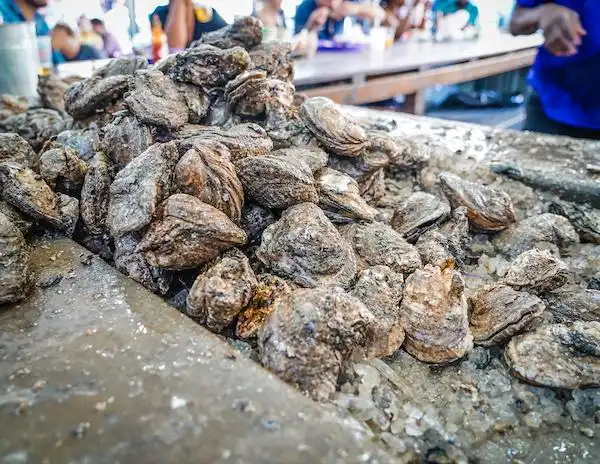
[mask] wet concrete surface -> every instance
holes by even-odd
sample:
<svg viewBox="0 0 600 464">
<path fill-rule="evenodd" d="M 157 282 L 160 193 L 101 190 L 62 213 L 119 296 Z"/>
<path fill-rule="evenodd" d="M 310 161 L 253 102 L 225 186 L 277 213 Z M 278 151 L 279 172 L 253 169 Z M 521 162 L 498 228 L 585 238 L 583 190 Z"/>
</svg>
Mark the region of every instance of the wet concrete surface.
<svg viewBox="0 0 600 464">
<path fill-rule="evenodd" d="M 45 238 L 33 243 L 33 258 L 37 282 L 43 282 L 24 303 L 0 308 L 0 463 L 94 463 L 139 462 L 147 463 L 190 462 L 298 463 L 317 462 L 387 462 L 387 457 L 356 428 L 304 397 L 155 296 L 70 240 Z"/>
</svg>

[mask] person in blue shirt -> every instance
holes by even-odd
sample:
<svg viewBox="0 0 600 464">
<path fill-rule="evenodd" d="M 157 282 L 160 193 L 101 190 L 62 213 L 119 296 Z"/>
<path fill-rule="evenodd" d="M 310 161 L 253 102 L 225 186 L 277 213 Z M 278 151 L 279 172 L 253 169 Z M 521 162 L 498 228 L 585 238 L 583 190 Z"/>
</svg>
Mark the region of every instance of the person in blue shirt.
<svg viewBox="0 0 600 464">
<path fill-rule="evenodd" d="M 53 49 L 59 51 L 65 61 L 83 61 L 101 59 L 106 57 L 102 51 L 91 45 L 87 44 L 83 44 L 79 35 L 72 30 L 68 25 L 59 23 L 53 28 L 51 36 Z"/>
<path fill-rule="evenodd" d="M 319 31 L 319 39 L 330 40 L 343 31 L 343 22 L 346 17 L 353 17 L 364 20 L 384 19 L 386 15 L 384 10 L 378 5 L 366 4 L 360 4 L 353 1 L 333 0 L 304 0 L 297 8 L 295 18 L 295 34 L 300 33 L 304 28 L 310 32 L 315 31 Z"/>
<path fill-rule="evenodd" d="M 456 13 L 461 10 L 465 10 L 468 14 L 467 23 L 463 26 L 462 30 L 466 30 L 467 28 L 476 27 L 479 15 L 479 9 L 473 2 L 466 0 L 435 0 L 432 6 L 432 11 L 434 15 L 433 26 L 433 32 L 436 33 L 438 28 L 440 16 L 445 16 Z"/>
<path fill-rule="evenodd" d="M 11 24 L 25 22 L 34 22 L 37 36 L 46 36 L 50 35 L 50 30 L 43 15 L 36 10 L 46 7 L 48 4 L 48 0 L 0 0 L 0 23 Z"/>
<path fill-rule="evenodd" d="M 510 29 L 514 35 L 528 35 L 542 29 L 544 36 L 544 45 L 540 48 L 528 79 L 533 91 L 526 108 L 526 119 L 523 126 L 525 130 L 583 138 L 600 139 L 600 92 L 597 84 L 600 79 L 600 2 L 593 0 L 558 0 L 551 2 L 540 0 L 517 0 L 517 5 L 511 18 Z"/>
</svg>

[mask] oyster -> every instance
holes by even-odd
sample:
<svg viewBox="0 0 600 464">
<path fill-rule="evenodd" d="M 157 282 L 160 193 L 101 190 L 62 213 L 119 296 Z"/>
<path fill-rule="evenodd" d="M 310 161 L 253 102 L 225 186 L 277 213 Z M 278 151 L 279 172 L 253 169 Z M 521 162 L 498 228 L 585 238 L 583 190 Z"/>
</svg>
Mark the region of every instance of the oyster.
<svg viewBox="0 0 600 464">
<path fill-rule="evenodd" d="M 3 199 L 23 213 L 52 227 L 64 231 L 68 235 L 72 235 L 78 218 L 78 201 L 74 198 L 61 194 L 55 194 L 43 180 L 29 168 L 10 162 L 0 164 L 0 191 Z"/>
<path fill-rule="evenodd" d="M 172 182 L 173 170 L 179 156 L 175 142 L 170 142 L 165 144 L 155 144 L 135 159 L 117 174 L 110 188 L 110 199 L 107 220 L 107 224 L 114 238 L 141 229 L 149 224 L 154 214 L 157 205 L 168 197 L 172 189 Z"/>
<path fill-rule="evenodd" d="M 232 24 L 215 31 L 204 33 L 200 39 L 192 44 L 192 47 L 207 44 L 223 49 L 229 49 L 235 47 L 243 47 L 249 50 L 261 43 L 263 34 L 263 25 L 259 19 L 248 16 L 236 19 Z"/>
<path fill-rule="evenodd" d="M 139 123 L 137 119 L 133 116 L 128 115 L 116 118 L 103 128 L 102 149 L 119 168 L 125 167 L 135 158 L 145 152 L 153 144 L 153 138 L 148 127 Z"/>
<path fill-rule="evenodd" d="M 267 208 L 284 209 L 299 203 L 308 202 L 316 203 L 318 199 L 314 177 L 307 163 L 290 158 L 266 155 L 264 156 L 254 156 L 241 159 L 236 162 L 236 170 L 248 197 Z"/>
<path fill-rule="evenodd" d="M 433 150 L 424 142 L 405 136 L 398 136 L 393 138 L 395 142 L 399 152 L 398 156 L 392 161 L 393 166 L 400 169 L 411 169 L 420 168 L 426 165 L 429 161 L 431 159 Z"/>
<path fill-rule="evenodd" d="M 362 271 L 359 275 L 351 294 L 363 302 L 374 317 L 374 321 L 371 326 L 365 353 L 362 357 L 371 358 L 389 356 L 398 350 L 404 341 L 404 330 L 400 310 L 400 303 L 402 299 L 403 285 L 403 276 L 393 271 L 388 266 L 375 266 Z"/>
<path fill-rule="evenodd" d="M 435 227 L 446 220 L 449 216 L 451 211 L 449 205 L 435 196 L 424 192 L 417 192 L 413 194 L 396 209 L 390 223 L 390 225 L 408 241 L 414 243 L 424 232 Z"/>
<path fill-rule="evenodd" d="M 4 94 L 0 94 L 0 121 L 8 118 L 11 116 L 18 114 L 23 113 L 28 110 L 29 105 L 29 101 L 27 97 L 19 97 L 12 95 Z"/>
<path fill-rule="evenodd" d="M 576 321 L 572 325 L 558 324 L 542 326 L 535 331 L 513 338 L 507 346 L 505 352 L 505 359 L 514 375 L 529 383 L 555 388 L 573 389 L 600 386 L 600 322 L 586 322 Z"/>
<path fill-rule="evenodd" d="M 315 287 L 321 285 L 336 285 L 344 288 L 348 288 L 356 273 L 356 260 L 351 248 L 341 237 L 339 233 L 318 206 L 312 203 L 302 203 L 285 210 L 280 220 L 266 228 L 262 236 L 262 242 L 256 253 L 257 258 L 275 273 L 305 287 Z"/>
<path fill-rule="evenodd" d="M 111 181 L 110 169 L 107 157 L 102 153 L 97 153 L 90 163 L 83 184 L 81 191 L 80 210 L 80 216 L 85 229 L 91 234 L 102 234 L 107 231 L 106 220 L 108 212 L 109 196 Z"/>
<path fill-rule="evenodd" d="M 265 325 L 267 319 L 274 309 L 274 304 L 277 298 L 286 298 L 291 294 L 292 290 L 286 281 L 278 277 L 268 274 L 263 274 L 258 277 L 258 282 L 253 297 L 239 315 L 236 326 L 236 336 L 242 339 L 252 339 L 257 338 L 259 333 Z"/>
<path fill-rule="evenodd" d="M 96 112 L 106 109 L 112 104 L 123 96 L 128 89 L 129 76 L 123 75 L 117 75 L 104 78 L 99 76 L 91 77 L 80 82 L 75 83 L 68 88 L 65 94 L 65 109 L 75 120 L 82 120 L 95 115 Z"/>
<path fill-rule="evenodd" d="M 367 177 L 363 178 L 359 184 L 360 195 L 370 204 L 376 204 L 386 195 L 385 173 L 383 169 L 379 169 Z"/>
<path fill-rule="evenodd" d="M 235 168 L 230 159 L 229 150 L 221 143 L 214 141 L 208 141 L 198 142 L 182 156 L 175 168 L 174 179 L 179 191 L 196 197 L 205 203 L 209 204 L 222 211 L 234 222 L 239 222 L 244 201 L 244 191 L 241 183 L 237 176 Z"/>
<path fill-rule="evenodd" d="M 300 116 L 307 127 L 314 135 L 327 151 L 331 151 L 334 154 L 342 156 L 354 157 L 359 156 L 368 143 L 367 135 L 363 129 L 348 116 L 333 102 L 327 98 L 323 97 L 314 97 L 304 102 L 301 107 Z"/>
<path fill-rule="evenodd" d="M 370 183 L 370 178 L 380 172 L 388 165 L 389 161 L 388 157 L 380 152 L 363 152 L 363 154 L 353 158 L 334 156 L 330 156 L 328 166 L 346 174 L 355 179 L 359 184 Z"/>
<path fill-rule="evenodd" d="M 234 124 L 233 119 L 234 118 L 231 106 L 224 96 L 224 89 L 220 87 L 210 89 L 209 94 L 210 101 L 209 110 L 204 122 L 207 126 L 219 126 L 224 129 L 228 128 Z"/>
<path fill-rule="evenodd" d="M 224 98 L 230 103 L 236 114 L 248 117 L 256 116 L 260 115 L 266 111 L 266 101 L 270 97 L 267 85 L 266 72 L 257 70 L 246 71 L 239 75 L 225 86 Z"/>
<path fill-rule="evenodd" d="M 487 346 L 503 344 L 509 341 L 514 335 L 528 331 L 540 325 L 543 321 L 543 315 L 545 307 L 544 303 L 537 297 L 528 293 L 516 291 L 504 284 L 494 284 L 483 288 L 469 298 L 470 310 L 470 329 L 476 344 Z"/>
<path fill-rule="evenodd" d="M 210 45 L 201 45 L 194 48 L 190 48 L 175 55 L 175 61 L 169 70 L 169 75 L 176 81 L 188 83 L 207 88 L 223 86 L 229 81 L 247 69 L 250 64 L 250 57 L 244 48 L 238 47 L 223 50 Z"/>
<path fill-rule="evenodd" d="M 357 349 L 363 349 L 368 337 L 368 330 L 374 319 L 363 303 L 338 288 L 302 289 L 296 290 L 290 295 L 284 295 L 275 301 L 273 310 L 259 336 L 259 350 L 260 360 L 263 365 L 285 381 L 298 387 L 300 391 L 318 401 L 325 401 L 335 392 L 338 378 L 344 361 Z"/>
<path fill-rule="evenodd" d="M 265 71 L 269 77 L 286 81 L 292 83 L 294 76 L 294 62 L 292 56 L 292 45 L 290 42 L 276 41 L 270 41 L 256 46 L 249 51 L 250 56 L 252 63 L 253 69 L 257 69 Z"/>
<path fill-rule="evenodd" d="M 226 253 L 197 277 L 188 295 L 186 308 L 187 314 L 195 319 L 212 331 L 218 333 L 231 324 L 240 311 L 250 302 L 257 284 L 257 280 L 246 256 L 238 250 L 234 249 Z"/>
<path fill-rule="evenodd" d="M 318 147 L 314 146 L 303 148 L 296 147 L 279 149 L 270 153 L 271 156 L 277 156 L 286 157 L 305 162 L 309 167 L 313 173 L 327 166 L 328 158 L 327 153 Z"/>
<path fill-rule="evenodd" d="M 114 263 L 118 270 L 127 275 L 153 292 L 164 295 L 168 292 L 172 279 L 172 272 L 152 266 L 148 262 L 143 253 L 137 251 L 141 238 L 139 233 L 132 233 L 115 238 L 115 244 Z"/>
<path fill-rule="evenodd" d="M 517 220 L 511 199 L 505 192 L 476 183 L 464 180 L 457 176 L 449 173 L 442 173 L 439 177 L 441 184 L 442 190 L 454 207 L 465 206 L 468 210 L 467 214 L 470 222 L 473 226 L 483 231 L 501 231 Z"/>
<path fill-rule="evenodd" d="M 367 135 L 368 143 L 364 148 L 363 153 L 360 155 L 365 159 L 371 159 L 386 160 L 385 164 L 387 165 L 393 163 L 400 155 L 400 150 L 393 139 L 385 133 L 375 132 L 369 132 Z"/>
<path fill-rule="evenodd" d="M 316 173 L 316 183 L 318 190 L 318 197 L 319 205 L 330 219 L 335 222 L 349 222 L 353 220 L 358 220 L 373 221 L 379 211 L 368 205 L 364 199 L 360 196 L 359 187 L 355 180 L 348 176 L 338 171 L 328 168 L 324 168 Z"/>
<path fill-rule="evenodd" d="M 358 270 L 363 270 L 371 266 L 382 265 L 388 266 L 394 271 L 401 274 L 411 273 L 421 266 L 421 260 L 416 249 L 402 238 L 402 236 L 383 223 L 375 222 L 369 224 L 354 223 L 340 227 L 340 234 L 352 245 L 357 257 Z"/>
<path fill-rule="evenodd" d="M 130 55 L 128 56 L 122 56 L 111 60 L 105 65 L 94 72 L 93 76 L 97 76 L 102 78 L 106 78 L 111 76 L 132 75 L 139 70 L 146 69 L 148 66 L 148 62 L 146 58 L 140 56 Z"/>
<path fill-rule="evenodd" d="M 561 201 L 554 201 L 549 208 L 549 212 L 566 217 L 574 227 L 580 237 L 582 242 L 600 244 L 600 210 L 592 208 L 589 205 L 572 203 Z"/>
<path fill-rule="evenodd" d="M 55 143 L 66 148 L 70 148 L 76 151 L 79 158 L 87 162 L 91 160 L 100 149 L 100 139 L 97 130 L 89 129 L 81 130 L 66 130 L 60 133 L 56 136 Z"/>
<path fill-rule="evenodd" d="M 52 74 L 46 76 L 40 75 L 38 78 L 37 91 L 41 102 L 44 107 L 62 112 L 65 111 L 64 96 L 69 84 Z"/>
<path fill-rule="evenodd" d="M 189 121 L 194 124 L 200 123 L 208 114 L 210 109 L 211 103 L 210 98 L 206 92 L 200 87 L 194 85 L 183 83 L 175 83 L 176 87 L 182 95 L 189 111 L 188 118 Z"/>
<path fill-rule="evenodd" d="M 136 250 L 144 253 L 148 261 L 152 266 L 168 269 L 177 270 L 194 268 L 209 262 L 227 249 L 246 243 L 246 234 L 233 223 L 229 219 L 224 213 L 192 196 L 184 194 L 175 194 L 162 203 L 156 212 L 155 217 Z"/>
<path fill-rule="evenodd" d="M 45 152 L 40 156 L 39 163 L 39 172 L 41 176 L 52 190 L 72 195 L 78 195 L 84 180 L 88 168 L 87 164 L 78 157 L 76 151 L 70 148 L 55 148 Z"/>
<path fill-rule="evenodd" d="M 428 265 L 424 269 L 416 271 L 406 279 L 403 299 L 401 309 L 405 332 L 405 339 L 404 346 L 407 352 L 421 361 L 431 363 L 445 363 L 454 361 L 464 356 L 473 348 L 473 338 L 470 332 L 467 311 L 467 303 L 464 293 L 464 282 L 460 274 L 451 268 L 447 268 L 442 271 L 439 267 Z"/>
<path fill-rule="evenodd" d="M 273 212 L 257 204 L 250 202 L 246 202 L 242 211 L 240 226 L 247 233 L 249 243 L 253 243 L 260 239 L 264 230 L 270 225 L 276 222 L 276 219 Z"/>
<path fill-rule="evenodd" d="M 35 151 L 39 151 L 45 142 L 63 131 L 66 127 L 66 123 L 63 117 L 58 111 L 49 109 L 38 108 L 34 109 L 30 109 L 25 112 L 9 117 L 0 123 L 0 131 L 5 132 L 17 133 L 30 144 Z"/>
<path fill-rule="evenodd" d="M 202 141 L 210 140 L 219 142 L 226 146 L 230 151 L 233 162 L 246 157 L 253 156 L 261 156 L 270 152 L 273 148 L 273 144 L 263 128 L 254 123 L 247 123 L 234 126 L 230 129 L 226 130 L 211 126 L 200 126 L 188 125 L 183 127 L 177 134 L 179 139 L 183 139 L 180 144 L 183 150 L 187 150 L 199 140 Z"/>
<path fill-rule="evenodd" d="M 568 220 L 561 216 L 548 213 L 530 217 L 501 233 L 494 242 L 497 248 L 510 257 L 513 257 L 533 248 L 546 248 L 554 251 L 563 250 L 575 244 L 579 243 L 579 236 Z"/>
<path fill-rule="evenodd" d="M 0 213 L 4 215 L 9 221 L 19 229 L 25 237 L 31 230 L 33 226 L 33 222 L 31 219 L 27 218 L 17 209 L 5 201 L 0 199 Z M 2 197 L 1 190 L 0 188 L 0 198 Z"/>
<path fill-rule="evenodd" d="M 136 72 L 129 82 L 129 91 L 125 97 L 125 101 L 131 112 L 143 123 L 157 126 L 172 130 L 179 128 L 188 122 L 188 108 L 184 97 L 173 82 L 161 72 L 156 70 L 141 70 Z"/>
<path fill-rule="evenodd" d="M 15 133 L 0 133 L 0 162 L 10 161 L 29 167 L 35 159 L 36 155 L 30 144 L 19 135 Z"/>
<path fill-rule="evenodd" d="M 566 290 L 561 289 L 544 295 L 547 305 L 548 310 L 552 315 L 555 322 L 596 321 L 600 321 L 600 290 L 575 288 Z"/>
<path fill-rule="evenodd" d="M 570 276 L 570 272 L 566 264 L 546 250 L 541 250 L 534 249 L 523 253 L 516 258 L 511 264 L 503 280 L 504 283 L 518 290 L 524 290 L 536 294 L 542 294 L 553 290 L 564 285 L 568 282 Z"/>
<path fill-rule="evenodd" d="M 26 242 L 20 230 L 5 215 L 0 212 L 0 305 L 18 301 L 25 298 L 31 287 L 30 257 Z"/>
</svg>

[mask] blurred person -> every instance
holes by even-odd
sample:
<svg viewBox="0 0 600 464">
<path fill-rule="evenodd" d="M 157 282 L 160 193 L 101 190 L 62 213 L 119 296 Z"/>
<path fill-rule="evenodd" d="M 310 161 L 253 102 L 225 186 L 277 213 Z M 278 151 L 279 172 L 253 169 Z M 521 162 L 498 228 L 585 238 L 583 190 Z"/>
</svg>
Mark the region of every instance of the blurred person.
<svg viewBox="0 0 600 464">
<path fill-rule="evenodd" d="M 0 23 L 11 24 L 25 22 L 35 22 L 36 36 L 46 36 L 50 35 L 50 29 L 43 15 L 38 10 L 48 6 L 48 0 L 0 0 Z"/>
<path fill-rule="evenodd" d="M 305 0 L 297 7 L 295 19 L 295 33 L 297 34 L 304 30 L 311 32 L 318 31 L 319 39 L 330 40 L 343 32 L 344 19 L 347 17 L 352 17 L 363 20 L 375 21 L 384 19 L 386 15 L 384 10 L 378 5 L 358 3 L 354 1 L 332 0 Z"/>
<path fill-rule="evenodd" d="M 113 34 L 118 42 L 123 54 L 128 54 L 132 53 L 132 47 L 130 35 L 131 24 L 130 17 L 130 13 L 125 0 L 114 0 L 111 9 L 105 13 L 103 18 L 106 30 Z"/>
<path fill-rule="evenodd" d="M 98 49 L 103 49 L 103 40 L 101 36 L 95 32 L 95 31 L 90 20 L 87 16 L 83 15 L 78 19 L 77 25 L 79 30 L 79 35 L 82 42 L 84 44 L 90 45 Z"/>
<path fill-rule="evenodd" d="M 381 5 L 386 13 L 386 24 L 391 27 L 395 27 L 395 39 L 400 39 L 404 33 L 414 28 L 418 28 L 419 25 L 414 23 L 414 13 L 418 6 L 423 4 L 424 0 L 382 0 Z"/>
<path fill-rule="evenodd" d="M 582 138 L 600 139 L 600 94 L 596 87 L 596 79 L 600 79 L 600 2 L 585 0 L 563 0 L 551 2 L 540 0 L 517 0 L 517 5 L 511 17 L 510 30 L 514 35 L 529 35 L 541 30 L 544 35 L 544 44 L 539 50 L 528 79 L 533 90 L 526 107 L 526 119 L 523 126 L 524 130 Z"/>
<path fill-rule="evenodd" d="M 476 27 L 479 16 L 479 9 L 474 3 L 468 0 L 435 0 L 432 5 L 433 19 L 433 32 L 435 37 L 439 28 L 440 18 L 456 13 L 461 10 L 465 10 L 468 14 L 468 18 L 466 24 L 460 29 L 463 31 Z"/>
<path fill-rule="evenodd" d="M 65 61 L 81 61 L 101 59 L 105 57 L 102 51 L 88 44 L 83 44 L 78 34 L 65 24 L 59 23 L 54 28 L 51 34 L 52 48 L 61 54 Z"/>
<path fill-rule="evenodd" d="M 115 58 L 120 56 L 123 54 L 119 43 L 115 36 L 111 33 L 107 31 L 104 22 L 97 18 L 91 20 L 92 26 L 96 34 L 97 34 L 102 38 L 103 44 L 102 49 L 105 55 L 109 58 Z"/>
<path fill-rule="evenodd" d="M 265 0 L 260 3 L 258 10 L 254 12 L 254 16 L 261 20 L 265 29 L 265 33 L 263 38 L 265 41 L 277 39 L 282 40 L 286 38 L 287 32 L 287 26 L 284 12 L 282 8 L 283 0 Z"/>
<path fill-rule="evenodd" d="M 214 8 L 197 4 L 192 0 L 170 0 L 168 5 L 157 7 L 150 16 L 158 15 L 167 36 L 168 45 L 170 50 L 180 50 L 189 46 L 193 41 L 197 40 L 205 33 L 215 31 L 228 25 L 225 21 Z"/>
</svg>

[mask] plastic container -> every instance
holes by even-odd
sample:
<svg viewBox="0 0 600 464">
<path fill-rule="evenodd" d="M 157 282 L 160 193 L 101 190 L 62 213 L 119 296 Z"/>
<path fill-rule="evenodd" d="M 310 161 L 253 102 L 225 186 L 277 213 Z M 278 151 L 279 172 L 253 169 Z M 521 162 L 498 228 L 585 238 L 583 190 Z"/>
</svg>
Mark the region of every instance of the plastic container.
<svg viewBox="0 0 600 464">
<path fill-rule="evenodd" d="M 40 66 L 37 41 L 34 23 L 23 22 L 14 24 L 0 24 L 0 70 L 0 93 L 6 93 L 18 96 L 33 97 L 37 95 L 37 90 L 38 73 Z"/>
</svg>

